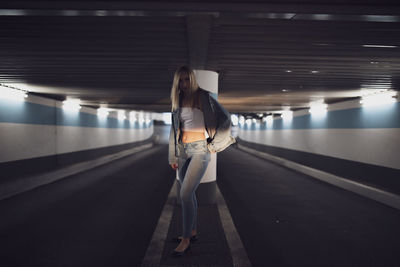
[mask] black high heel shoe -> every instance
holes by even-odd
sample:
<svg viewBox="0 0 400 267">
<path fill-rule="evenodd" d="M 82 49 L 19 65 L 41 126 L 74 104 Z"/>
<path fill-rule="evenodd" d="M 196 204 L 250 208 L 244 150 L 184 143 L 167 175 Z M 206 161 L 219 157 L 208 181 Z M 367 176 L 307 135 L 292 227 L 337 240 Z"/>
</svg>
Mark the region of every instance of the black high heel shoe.
<svg viewBox="0 0 400 267">
<path fill-rule="evenodd" d="M 174 257 L 178 257 L 183 256 L 189 249 L 190 251 L 190 243 L 187 248 L 184 250 L 180 252 L 178 251 L 173 250 L 171 253 L 172 256 Z"/>
<path fill-rule="evenodd" d="M 190 242 L 195 242 L 199 239 L 197 235 L 193 235 L 192 237 L 191 235 Z M 173 240 L 171 241 L 176 242 L 178 243 L 181 242 L 182 238 L 178 238 L 180 237 L 176 238 L 171 239 Z"/>
</svg>

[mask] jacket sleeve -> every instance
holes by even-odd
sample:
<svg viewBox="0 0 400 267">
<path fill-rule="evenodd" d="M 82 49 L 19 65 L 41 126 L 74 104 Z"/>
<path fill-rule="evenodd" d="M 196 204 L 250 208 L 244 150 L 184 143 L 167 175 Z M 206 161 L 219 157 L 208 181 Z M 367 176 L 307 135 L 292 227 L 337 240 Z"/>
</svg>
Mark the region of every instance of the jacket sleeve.
<svg viewBox="0 0 400 267">
<path fill-rule="evenodd" d="M 209 94 L 209 99 L 212 111 L 216 119 L 216 130 L 214 136 L 212 136 L 208 145 L 209 150 L 213 152 L 219 152 L 223 150 L 232 144 L 236 142 L 235 138 L 231 136 L 231 116 L 227 110 L 215 99 Z"/>
<path fill-rule="evenodd" d="M 173 164 L 178 162 L 178 160 L 176 156 L 175 155 L 175 139 L 173 125 L 172 123 L 171 126 L 169 138 L 169 149 L 168 160 L 169 164 Z"/>
</svg>

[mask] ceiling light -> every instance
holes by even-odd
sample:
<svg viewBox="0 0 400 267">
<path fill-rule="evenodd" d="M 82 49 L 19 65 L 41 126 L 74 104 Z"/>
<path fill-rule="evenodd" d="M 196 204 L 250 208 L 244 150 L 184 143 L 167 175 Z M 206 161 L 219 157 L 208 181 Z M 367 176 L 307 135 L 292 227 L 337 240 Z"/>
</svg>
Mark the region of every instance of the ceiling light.
<svg viewBox="0 0 400 267">
<path fill-rule="evenodd" d="M 386 104 L 394 103 L 398 100 L 396 100 L 397 92 L 392 91 L 389 91 L 385 92 L 376 94 L 363 96 L 360 102 L 363 106 L 374 106 Z"/>
<path fill-rule="evenodd" d="M 310 15 L 313 19 L 318 20 L 331 20 L 333 16 L 330 14 L 313 14 L 311 15 Z"/>
<path fill-rule="evenodd" d="M 293 71 L 289 70 L 286 70 L 287 73 L 291 73 Z"/>
<path fill-rule="evenodd" d="M 331 44 L 325 43 L 312 43 L 313 45 L 320 46 L 328 46 Z"/>
<path fill-rule="evenodd" d="M 97 16 L 107 16 L 108 12 L 107 10 L 96 10 L 95 12 Z"/>
<path fill-rule="evenodd" d="M 399 22 L 399 16 L 387 15 L 361 15 L 362 20 L 366 21 L 381 22 Z"/>
<path fill-rule="evenodd" d="M 381 48 L 396 48 L 399 46 L 384 45 L 380 45 L 366 44 L 368 45 L 361 45 L 364 47 Z"/>
<path fill-rule="evenodd" d="M 9 9 L 0 9 L 0 16 L 25 16 L 27 13 L 26 14 L 25 10 Z"/>
<path fill-rule="evenodd" d="M 320 71 L 312 70 L 311 73 L 314 74 L 318 73 Z"/>
</svg>

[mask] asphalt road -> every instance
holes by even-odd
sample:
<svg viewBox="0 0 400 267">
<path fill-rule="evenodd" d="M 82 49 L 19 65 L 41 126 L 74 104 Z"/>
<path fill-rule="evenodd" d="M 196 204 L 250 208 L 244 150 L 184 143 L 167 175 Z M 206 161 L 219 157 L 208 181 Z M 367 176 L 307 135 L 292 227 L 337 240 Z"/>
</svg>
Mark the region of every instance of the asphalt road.
<svg viewBox="0 0 400 267">
<path fill-rule="evenodd" d="M 113 162 L 38 188 L 5 200 L 0 201 L 0 266 L 75 266 L 140 266 L 176 174 L 167 163 L 167 147 L 163 145 Z M 230 211 L 251 263 L 256 266 L 400 266 L 400 211 L 293 171 L 233 148 L 229 148 L 218 155 L 218 184 Z"/>
<path fill-rule="evenodd" d="M 229 148 L 218 155 L 218 184 L 227 204 L 238 232 L 243 242 L 250 260 L 254 266 L 388 266 L 400 266 L 400 211 L 355 194 L 316 180 L 303 174 L 282 167 L 242 151 L 233 148 Z"/>
<path fill-rule="evenodd" d="M 0 266 L 37 266 L 44 267 L 69 266 L 73 267 L 86 266 L 140 266 L 166 200 L 174 179 L 174 173 L 167 163 L 167 146 L 158 146 L 151 149 L 113 162 L 35 189 L 0 202 Z"/>
</svg>

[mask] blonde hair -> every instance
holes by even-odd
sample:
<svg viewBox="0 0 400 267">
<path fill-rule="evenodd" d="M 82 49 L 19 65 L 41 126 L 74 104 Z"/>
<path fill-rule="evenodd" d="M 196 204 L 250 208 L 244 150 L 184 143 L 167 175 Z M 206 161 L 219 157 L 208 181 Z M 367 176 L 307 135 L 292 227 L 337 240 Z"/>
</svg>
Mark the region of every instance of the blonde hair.
<svg viewBox="0 0 400 267">
<path fill-rule="evenodd" d="M 190 102 L 192 107 L 193 107 L 196 99 L 197 94 L 196 93 L 199 86 L 198 86 L 194 72 L 190 67 L 186 66 L 181 66 L 175 72 L 172 86 L 171 91 L 171 110 L 173 111 L 178 108 L 179 104 L 180 93 L 179 90 L 179 81 L 182 74 L 186 74 L 188 75 L 190 80 L 189 93 L 187 96 L 190 97 Z"/>
</svg>

